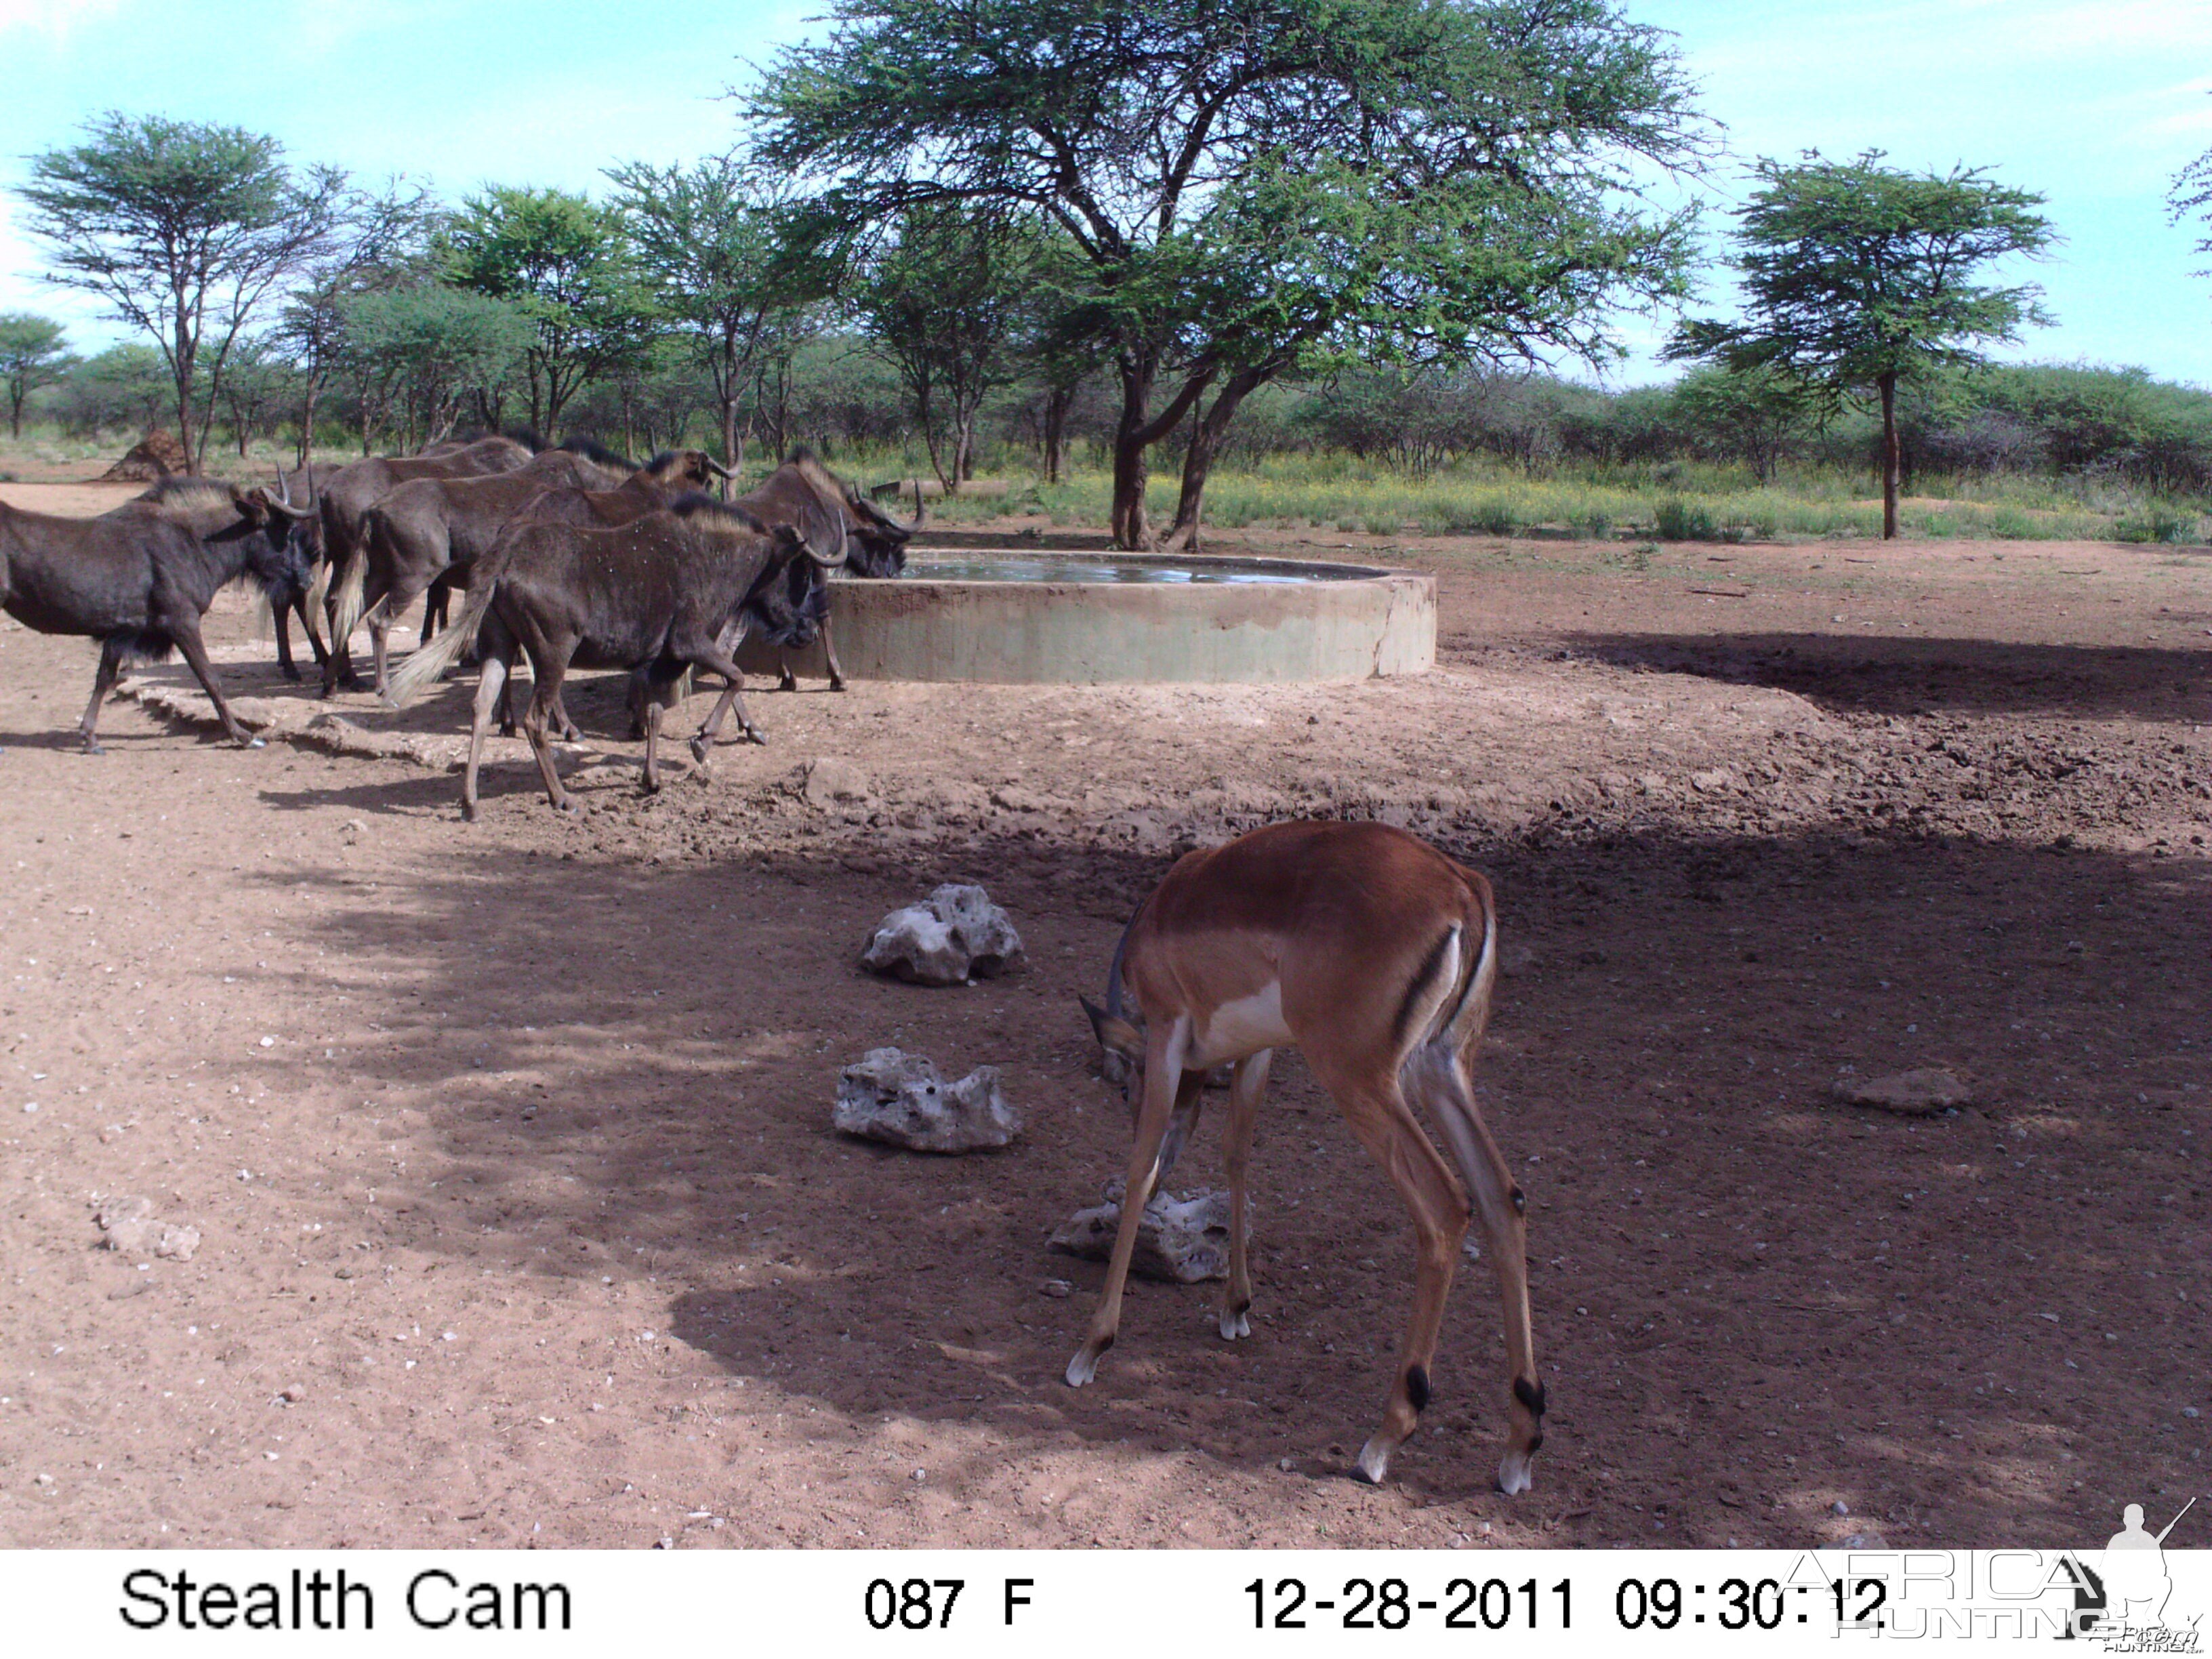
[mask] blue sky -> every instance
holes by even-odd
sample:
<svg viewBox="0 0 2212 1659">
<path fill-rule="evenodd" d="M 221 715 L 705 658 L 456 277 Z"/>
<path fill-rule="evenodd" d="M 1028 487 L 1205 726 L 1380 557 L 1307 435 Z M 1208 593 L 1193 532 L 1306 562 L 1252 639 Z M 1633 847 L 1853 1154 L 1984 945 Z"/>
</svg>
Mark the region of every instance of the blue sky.
<svg viewBox="0 0 2212 1659">
<path fill-rule="evenodd" d="M 0 0 L 0 191 L 22 179 L 26 155 L 69 140 L 87 116 L 110 107 L 237 124 L 278 136 L 294 158 L 331 161 L 367 179 L 402 171 L 456 195 L 488 181 L 596 188 L 600 167 L 616 159 L 683 160 L 728 147 L 733 119 L 720 94 L 775 48 L 813 29 L 819 0 L 736 0 L 714 8 L 436 0 Z M 2045 210 L 2067 240 L 2051 259 L 2008 274 L 2042 283 L 2058 325 L 2036 332 L 2008 357 L 2139 364 L 2164 377 L 2212 386 L 2212 278 L 2193 276 L 2192 229 L 2167 224 L 2162 199 L 2175 171 L 2212 145 L 2212 3 L 2194 0 L 1626 0 L 1631 16 L 1671 30 L 1736 157 L 1887 149 L 1894 166 L 1943 169 L 1963 161 L 2050 198 Z M 42 286 L 13 200 L 0 194 L 0 309 L 33 308 L 71 319 L 83 344 L 108 335 L 82 302 Z M 1616 380 L 1666 378 L 1647 355 L 1665 322 L 1628 331 L 1638 354 Z M 1704 192 L 1722 214 L 1747 191 L 1741 164 L 1723 164 Z M 1725 307 L 1725 283 L 1715 274 L 1704 308 Z"/>
</svg>

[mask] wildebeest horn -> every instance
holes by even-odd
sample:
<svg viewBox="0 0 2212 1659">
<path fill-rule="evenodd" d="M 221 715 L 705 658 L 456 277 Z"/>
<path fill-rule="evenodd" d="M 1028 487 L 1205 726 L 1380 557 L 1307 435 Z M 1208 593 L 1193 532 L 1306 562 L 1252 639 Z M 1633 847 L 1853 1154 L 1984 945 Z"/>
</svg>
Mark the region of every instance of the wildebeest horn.
<svg viewBox="0 0 2212 1659">
<path fill-rule="evenodd" d="M 915 482 L 915 491 L 917 508 L 915 516 L 908 528 L 911 531 L 919 530 L 926 520 L 927 508 L 920 479 L 916 478 Z"/>
<path fill-rule="evenodd" d="M 271 468 L 279 487 L 280 497 L 286 505 L 289 505 L 289 487 L 282 471 L 281 466 Z"/>
<path fill-rule="evenodd" d="M 709 470 L 718 477 L 724 479 L 732 478 L 735 475 L 727 468 L 715 461 L 712 457 L 706 457 L 706 464 Z"/>
<path fill-rule="evenodd" d="M 811 562 L 823 569 L 836 569 L 843 567 L 847 562 L 848 530 L 842 510 L 832 507 L 831 511 L 835 521 L 837 553 L 834 558 L 825 556 L 815 551 L 811 537 L 802 533 L 800 537 L 801 550 Z"/>
<path fill-rule="evenodd" d="M 270 497 L 265 489 L 256 492 L 270 510 L 295 521 L 303 520 L 314 517 L 313 509 L 296 507 L 289 504 L 289 500 L 280 501 Z"/>
</svg>

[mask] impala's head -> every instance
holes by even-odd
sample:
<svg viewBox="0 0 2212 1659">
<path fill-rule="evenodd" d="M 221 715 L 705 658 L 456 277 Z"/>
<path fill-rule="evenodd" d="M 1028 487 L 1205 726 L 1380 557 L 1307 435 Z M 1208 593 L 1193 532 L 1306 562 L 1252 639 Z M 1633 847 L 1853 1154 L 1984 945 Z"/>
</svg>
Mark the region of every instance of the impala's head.
<svg viewBox="0 0 2212 1659">
<path fill-rule="evenodd" d="M 1127 931 L 1113 957 L 1106 988 L 1106 1002 L 1103 1008 L 1080 995 L 1079 1000 L 1089 1018 L 1104 1057 L 1101 1073 L 1109 1083 L 1118 1083 L 1133 1108 L 1141 1099 L 1146 1041 L 1142 1016 L 1124 1007 L 1122 970 Z"/>
</svg>

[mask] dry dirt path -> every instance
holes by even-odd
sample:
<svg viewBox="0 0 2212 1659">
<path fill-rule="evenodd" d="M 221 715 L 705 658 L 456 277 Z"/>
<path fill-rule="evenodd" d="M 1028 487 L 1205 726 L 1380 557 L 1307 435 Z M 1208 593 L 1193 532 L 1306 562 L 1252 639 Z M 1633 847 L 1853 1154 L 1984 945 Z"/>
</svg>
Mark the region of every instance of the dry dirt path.
<svg viewBox="0 0 2212 1659">
<path fill-rule="evenodd" d="M 581 687 L 577 820 L 550 814 L 518 750 L 488 771 L 484 821 L 459 823 L 455 777 L 325 727 L 248 754 L 118 700 L 100 760 L 70 751 L 94 653 L 0 624 L 0 1544 L 269 1545 L 1764 1543 L 2095 1541 L 2121 1504 L 2203 1484 L 2212 1370 L 2212 559 L 2159 550 L 1995 545 L 1633 550 L 1590 544 L 1252 536 L 1261 550 L 1405 560 L 1443 575 L 1444 665 L 1422 680 L 1281 690 L 856 687 L 756 700 L 774 738 L 642 802 L 611 684 Z M 1492 1495 L 1503 1379 L 1486 1263 L 1462 1273 L 1437 1366 L 1437 1403 L 1379 1492 L 1339 1476 L 1380 1407 L 1411 1277 L 1403 1216 L 1301 1067 L 1281 1066 L 1255 1153 L 1255 1338 L 1232 1348 L 1211 1334 L 1212 1288 L 1140 1287 L 1097 1387 L 1060 1384 L 1100 1270 L 1044 1254 L 1043 1235 L 1118 1170 L 1126 1145 L 1073 996 L 1095 986 L 1125 914 L 1181 847 L 1285 815 L 1334 811 L 1407 823 L 1497 876 L 1512 967 L 1479 1082 L 1531 1200 L 1538 1349 L 1554 1407 L 1533 1495 Z M 997 1062 L 1030 1131 L 1004 1155 L 928 1161 L 840 1141 L 827 1128 L 838 1066 L 892 1041 L 957 1070 Z M 864 980 L 853 958 L 884 910 L 950 878 L 982 880 L 1022 927 L 1029 965 L 1010 980 L 937 993 Z M 1865 1115 L 1829 1103 L 1834 1077 L 1932 1063 L 1968 1074 L 1979 1103 L 1927 1121 Z M 125 1193 L 202 1237 L 185 1262 L 97 1249 L 96 1201 Z M 345 720 L 441 762 L 466 695 L 459 684 L 399 720 L 341 698 Z M 289 699 L 229 599 L 215 621 L 240 693 Z M 1205 1130 L 1177 1184 L 1216 1178 Z"/>
</svg>

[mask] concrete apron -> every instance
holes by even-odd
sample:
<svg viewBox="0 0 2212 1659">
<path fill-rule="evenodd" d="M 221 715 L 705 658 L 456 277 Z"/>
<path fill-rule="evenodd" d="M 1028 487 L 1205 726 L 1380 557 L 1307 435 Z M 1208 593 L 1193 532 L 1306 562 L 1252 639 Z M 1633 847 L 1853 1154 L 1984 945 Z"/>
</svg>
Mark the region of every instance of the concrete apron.
<svg viewBox="0 0 2212 1659">
<path fill-rule="evenodd" d="M 834 634 L 844 673 L 854 678 L 1012 684 L 1223 683 L 1279 684 L 1421 673 L 1435 665 L 1436 581 L 1426 574 L 1376 570 L 1352 578 L 1283 583 L 1117 583 L 958 581 L 909 577 L 883 580 L 838 580 L 830 587 Z M 823 678 L 827 671 L 819 641 L 791 653 L 791 665 L 801 678 Z M 775 648 L 749 641 L 738 658 L 748 674 L 775 672 Z"/>
</svg>

